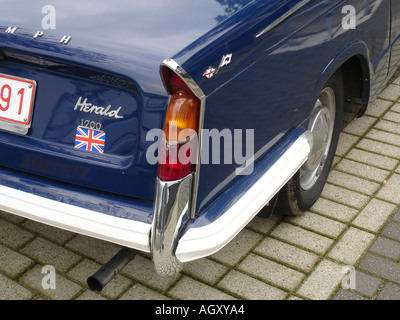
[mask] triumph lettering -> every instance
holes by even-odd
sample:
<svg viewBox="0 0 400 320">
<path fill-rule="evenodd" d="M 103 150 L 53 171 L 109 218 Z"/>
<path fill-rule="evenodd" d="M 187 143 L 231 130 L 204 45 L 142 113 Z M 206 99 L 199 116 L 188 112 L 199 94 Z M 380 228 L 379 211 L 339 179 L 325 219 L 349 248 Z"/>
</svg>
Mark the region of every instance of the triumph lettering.
<svg viewBox="0 0 400 320">
<path fill-rule="evenodd" d="M 5 33 L 10 34 L 14 34 L 14 32 L 18 29 L 17 27 L 13 27 L 9 26 L 5 31 Z"/>
<path fill-rule="evenodd" d="M 122 107 L 119 107 L 119 108 L 115 110 L 111 110 L 112 106 L 110 105 L 109 105 L 105 108 L 94 105 L 90 103 L 88 103 L 86 97 L 82 102 L 82 97 L 79 97 L 79 98 L 74 108 L 74 110 L 76 110 L 87 113 L 92 113 L 103 116 L 117 119 L 121 119 L 124 117 L 118 114 L 121 111 Z"/>
</svg>

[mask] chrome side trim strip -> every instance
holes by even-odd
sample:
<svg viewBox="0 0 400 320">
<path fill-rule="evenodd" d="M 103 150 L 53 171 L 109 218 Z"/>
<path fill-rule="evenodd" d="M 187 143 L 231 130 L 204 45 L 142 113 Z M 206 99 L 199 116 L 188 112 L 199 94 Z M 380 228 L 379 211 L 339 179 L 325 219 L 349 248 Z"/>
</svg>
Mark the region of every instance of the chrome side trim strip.
<svg viewBox="0 0 400 320">
<path fill-rule="evenodd" d="M 307 159 L 311 149 L 312 143 L 312 136 L 309 132 L 305 132 L 296 140 L 275 164 L 230 208 L 215 221 L 203 227 L 189 229 L 180 239 L 176 251 L 176 256 L 181 263 L 187 262 L 208 256 L 218 251 L 236 236 L 258 213 L 299 169 Z"/>
<path fill-rule="evenodd" d="M 157 273 L 161 275 L 167 276 L 176 274 L 182 269 L 182 265 L 175 255 L 175 250 L 179 239 L 178 234 L 181 229 L 183 217 L 187 214 L 190 206 L 192 186 L 192 179 L 193 173 L 180 180 L 169 182 L 162 181 L 157 178 L 157 183 L 155 206 L 153 222 L 151 234 L 151 247 L 152 257 L 155 267 Z"/>
<path fill-rule="evenodd" d="M 0 185 L 0 210 L 33 220 L 59 228 L 82 234 L 146 252 L 150 252 L 149 237 L 151 228 L 151 224 L 120 218 L 52 200 L 15 189 Z"/>
<path fill-rule="evenodd" d="M 273 22 L 255 36 L 258 38 L 262 36 L 270 31 L 287 19 L 303 7 L 311 1 L 309 0 L 305 0 L 301 2 L 294 7 L 279 18 Z"/>
</svg>

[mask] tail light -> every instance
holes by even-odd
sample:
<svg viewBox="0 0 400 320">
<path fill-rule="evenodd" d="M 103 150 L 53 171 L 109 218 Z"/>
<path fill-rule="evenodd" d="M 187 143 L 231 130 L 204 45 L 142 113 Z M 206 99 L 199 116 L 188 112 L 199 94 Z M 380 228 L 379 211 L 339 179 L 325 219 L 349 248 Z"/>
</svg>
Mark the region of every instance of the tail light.
<svg viewBox="0 0 400 320">
<path fill-rule="evenodd" d="M 169 103 L 167 111 L 163 130 L 164 134 L 164 140 L 162 143 L 159 166 L 158 167 L 158 176 L 160 180 L 169 181 L 181 179 L 196 170 L 196 163 L 198 148 L 198 141 L 199 123 L 201 102 L 184 81 L 184 80 L 167 67 L 162 67 L 161 72 L 165 87 L 170 95 Z"/>
</svg>

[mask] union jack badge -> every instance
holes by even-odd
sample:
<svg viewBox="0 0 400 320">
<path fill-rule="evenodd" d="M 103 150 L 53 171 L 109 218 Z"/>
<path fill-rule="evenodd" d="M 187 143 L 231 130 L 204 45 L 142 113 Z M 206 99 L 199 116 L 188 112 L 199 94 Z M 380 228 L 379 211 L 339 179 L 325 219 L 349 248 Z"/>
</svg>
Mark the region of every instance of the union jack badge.
<svg viewBox="0 0 400 320">
<path fill-rule="evenodd" d="M 203 75 L 205 77 L 209 79 L 213 76 L 216 70 L 216 69 L 210 66 Z"/>
<path fill-rule="evenodd" d="M 81 127 L 77 127 L 76 132 L 75 140 L 75 144 L 74 148 L 87 151 L 104 154 L 105 140 L 106 135 L 105 132 Z"/>
</svg>

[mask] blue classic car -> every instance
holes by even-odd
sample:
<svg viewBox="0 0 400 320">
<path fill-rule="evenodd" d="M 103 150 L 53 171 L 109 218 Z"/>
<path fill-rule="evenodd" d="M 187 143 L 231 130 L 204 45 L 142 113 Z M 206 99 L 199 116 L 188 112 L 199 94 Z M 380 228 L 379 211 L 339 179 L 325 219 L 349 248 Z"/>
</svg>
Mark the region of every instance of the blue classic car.
<svg viewBox="0 0 400 320">
<path fill-rule="evenodd" d="M 36 1 L 17 1 L 5 0 L 0 3 L 0 210 L 149 253 L 159 274 L 170 275 L 180 271 L 183 263 L 213 254 L 229 242 L 258 214 L 268 217 L 272 212 L 285 215 L 299 215 L 308 210 L 320 196 L 331 167 L 340 132 L 344 110 L 360 116 L 396 70 L 400 57 L 400 2 L 393 0 L 255 0 L 93 1 L 76 2 L 56 0 Z"/>
</svg>

